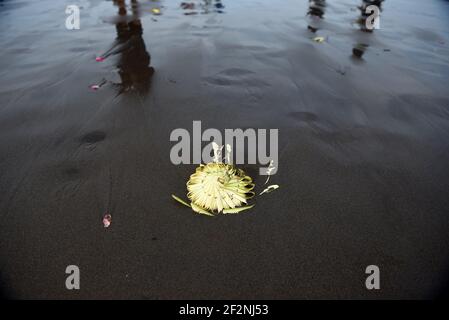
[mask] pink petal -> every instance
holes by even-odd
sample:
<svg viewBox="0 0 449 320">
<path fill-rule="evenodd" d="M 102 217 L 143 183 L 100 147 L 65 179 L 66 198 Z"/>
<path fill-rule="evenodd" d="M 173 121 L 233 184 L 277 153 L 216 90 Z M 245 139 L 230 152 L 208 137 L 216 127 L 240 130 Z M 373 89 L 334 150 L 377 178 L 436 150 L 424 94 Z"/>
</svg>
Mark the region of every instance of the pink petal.
<svg viewBox="0 0 449 320">
<path fill-rule="evenodd" d="M 98 62 L 101 62 L 105 60 L 105 58 L 100 56 L 98 58 L 97 56 L 95 60 Z"/>
<path fill-rule="evenodd" d="M 103 224 L 105 228 L 108 228 L 110 225 L 112 221 L 112 216 L 109 214 L 105 214 L 103 218 Z"/>
</svg>

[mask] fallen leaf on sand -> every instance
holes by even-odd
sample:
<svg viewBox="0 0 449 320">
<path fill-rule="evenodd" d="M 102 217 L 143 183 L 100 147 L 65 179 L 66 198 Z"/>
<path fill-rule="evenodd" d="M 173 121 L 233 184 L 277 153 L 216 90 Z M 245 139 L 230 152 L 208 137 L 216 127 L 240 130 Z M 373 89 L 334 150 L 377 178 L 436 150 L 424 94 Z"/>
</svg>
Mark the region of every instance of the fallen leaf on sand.
<svg viewBox="0 0 449 320">
<path fill-rule="evenodd" d="M 317 37 L 313 38 L 314 41 L 318 43 L 321 43 L 325 41 L 325 38 L 323 37 Z"/>
<path fill-rule="evenodd" d="M 174 199 L 180 203 L 188 207 L 191 207 L 189 204 L 180 198 L 172 194 L 172 198 Z"/>
<path fill-rule="evenodd" d="M 235 208 L 223 209 L 223 213 L 225 214 L 229 214 L 238 213 L 245 210 L 252 209 L 250 208 L 254 207 L 254 204 L 251 204 L 253 205 L 246 206 Z"/>
<path fill-rule="evenodd" d="M 154 8 L 151 10 L 154 15 L 160 15 L 161 13 L 160 9 L 156 8 Z"/>
</svg>

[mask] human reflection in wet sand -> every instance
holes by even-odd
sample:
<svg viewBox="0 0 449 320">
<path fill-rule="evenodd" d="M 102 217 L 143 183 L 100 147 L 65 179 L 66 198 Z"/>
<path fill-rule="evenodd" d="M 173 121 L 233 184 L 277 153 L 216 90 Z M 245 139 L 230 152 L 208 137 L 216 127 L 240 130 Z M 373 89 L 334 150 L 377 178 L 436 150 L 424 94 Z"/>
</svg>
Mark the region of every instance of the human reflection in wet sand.
<svg viewBox="0 0 449 320">
<path fill-rule="evenodd" d="M 366 14 L 366 10 L 368 6 L 373 5 L 377 6 L 381 11 L 382 7 L 383 0 L 362 0 L 362 4 L 358 7 L 361 13 L 361 14 L 357 21 L 359 25 L 361 31 L 366 32 L 372 32 L 375 30 L 366 28 L 366 22 L 368 18 L 372 15 L 372 12 Z M 366 50 L 370 46 L 367 43 L 359 42 L 353 48 L 352 52 L 354 57 L 360 59 L 362 58 Z"/>
<path fill-rule="evenodd" d="M 118 71 L 121 81 L 120 83 L 113 83 L 119 90 L 119 94 L 130 91 L 134 91 L 142 95 L 148 94 L 151 84 L 151 78 L 154 72 L 154 68 L 150 66 L 151 57 L 147 51 L 144 41 L 142 37 L 143 31 L 139 15 L 139 3 L 135 0 L 131 0 L 132 16 L 131 21 L 127 15 L 127 10 L 125 0 L 114 0 L 114 3 L 118 8 L 119 19 L 116 25 L 117 38 L 113 45 L 103 56 L 105 58 L 111 55 L 119 55 L 119 59 L 117 63 Z"/>
<path fill-rule="evenodd" d="M 223 4 L 222 0 L 202 0 L 200 3 L 191 1 L 185 2 L 181 2 L 180 7 L 185 10 L 184 14 L 187 15 L 193 15 L 198 14 L 198 10 L 202 10 L 201 13 L 203 14 L 207 14 L 212 12 L 219 13 L 224 13 L 223 9 L 226 7 Z"/>
<path fill-rule="evenodd" d="M 311 17 L 310 22 L 307 29 L 314 33 L 318 31 L 321 27 L 321 20 L 324 19 L 325 10 L 326 4 L 326 0 L 309 0 L 309 6 L 308 15 Z"/>
<path fill-rule="evenodd" d="M 367 32 L 371 32 L 374 30 L 366 28 L 366 21 L 368 17 L 372 15 L 372 12 L 366 13 L 366 8 L 372 5 L 378 6 L 379 10 L 383 9 L 382 8 L 382 4 L 384 0 L 362 0 L 362 4 L 359 7 L 361 14 L 357 22 L 358 22 L 361 31 Z"/>
<path fill-rule="evenodd" d="M 219 13 L 223 13 L 224 6 L 221 0 L 203 0 L 204 4 L 203 5 L 203 13 L 215 12 Z"/>
</svg>

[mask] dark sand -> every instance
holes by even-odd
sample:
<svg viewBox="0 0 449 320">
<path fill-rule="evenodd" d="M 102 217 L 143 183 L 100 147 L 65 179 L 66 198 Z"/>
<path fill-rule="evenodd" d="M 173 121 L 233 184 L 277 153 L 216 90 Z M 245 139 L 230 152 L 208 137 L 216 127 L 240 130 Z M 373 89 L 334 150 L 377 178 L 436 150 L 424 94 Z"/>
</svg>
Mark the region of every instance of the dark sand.
<svg viewBox="0 0 449 320">
<path fill-rule="evenodd" d="M 75 1 L 81 5 L 81 31 L 66 31 L 64 7 L 74 1 L 0 1 L 0 280 L 3 295 L 12 298 L 119 298 L 176 299 L 269 298 L 430 298 L 436 296 L 449 275 L 449 1 L 385 1 L 379 31 L 363 32 L 357 22 L 361 0 L 327 1 L 322 21 L 307 15 L 309 1 L 277 0 L 222 1 L 226 8 L 190 15 L 179 7 L 180 1 L 160 1 L 164 6 L 161 16 L 152 16 L 149 8 L 159 2 L 141 1 L 141 26 L 131 22 L 129 31 L 116 33 L 126 21 L 119 19 L 112 1 Z M 196 165 L 174 166 L 170 161 L 170 132 L 177 127 L 191 129 L 193 120 L 202 120 L 204 128 L 279 128 L 280 170 L 271 180 L 282 188 L 257 200 L 255 208 L 239 215 L 210 218 L 197 215 L 173 201 L 170 194 L 185 195 L 185 183 Z M 65 268 L 72 263 L 81 268 L 81 291 L 70 291 L 65 288 Z M 381 268 L 381 291 L 365 290 L 365 268 L 372 263 Z M 98 64 L 95 59 L 115 43 L 129 40 L 129 32 L 133 35 L 132 49 L 121 51 Z M 258 166 L 245 166 L 260 188 L 266 178 L 257 175 Z M 107 210 L 113 216 L 111 228 L 104 229 L 100 219 Z M 361 60 L 351 55 L 358 43 L 368 45 Z M 95 92 L 87 87 L 105 78 L 108 82 Z M 325 43 L 315 43 L 310 39 L 317 35 L 328 37 Z"/>
</svg>

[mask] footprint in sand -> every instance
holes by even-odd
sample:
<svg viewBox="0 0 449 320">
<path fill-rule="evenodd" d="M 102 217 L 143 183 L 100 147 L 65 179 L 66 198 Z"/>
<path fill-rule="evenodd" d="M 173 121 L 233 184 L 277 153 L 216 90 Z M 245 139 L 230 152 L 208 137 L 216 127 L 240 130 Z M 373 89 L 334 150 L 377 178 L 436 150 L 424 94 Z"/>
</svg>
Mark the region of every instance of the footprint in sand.
<svg viewBox="0 0 449 320">
<path fill-rule="evenodd" d="M 290 117 L 299 121 L 304 122 L 314 122 L 318 121 L 318 117 L 316 114 L 309 112 L 292 112 L 288 114 L 289 116 Z"/>
<path fill-rule="evenodd" d="M 84 144 L 93 144 L 101 141 L 105 139 L 106 135 L 104 132 L 100 131 L 93 131 L 84 135 L 80 138 L 80 142 Z"/>
</svg>

